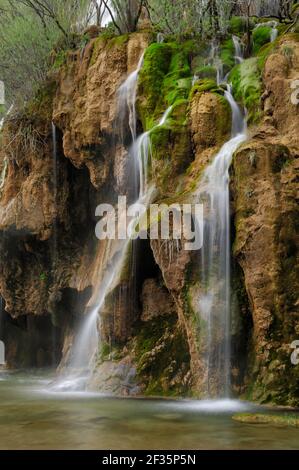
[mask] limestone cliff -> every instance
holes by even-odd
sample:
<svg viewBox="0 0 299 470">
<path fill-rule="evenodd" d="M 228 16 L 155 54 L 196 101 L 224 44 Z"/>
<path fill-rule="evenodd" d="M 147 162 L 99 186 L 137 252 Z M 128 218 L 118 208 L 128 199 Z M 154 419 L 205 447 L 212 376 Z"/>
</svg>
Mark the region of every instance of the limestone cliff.
<svg viewBox="0 0 299 470">
<path fill-rule="evenodd" d="M 247 380 L 247 394 L 255 399 L 298 406 L 298 368 L 291 364 L 290 356 L 292 351 L 290 345 L 298 336 L 298 207 L 298 131 L 299 121 L 298 106 L 291 100 L 293 80 L 298 79 L 299 67 L 299 46 L 294 37 L 290 36 L 280 41 L 266 61 L 263 76 L 264 91 L 263 98 L 264 117 L 259 127 L 253 130 L 247 143 L 241 147 L 235 156 L 232 169 L 232 181 L 233 203 L 235 210 L 235 229 L 234 256 L 242 270 L 252 318 L 252 326 L 249 368 Z"/>
<path fill-rule="evenodd" d="M 191 40 L 178 44 L 171 38 L 163 44 L 154 43 L 151 32 L 139 32 L 131 35 L 111 38 L 104 33 L 89 40 L 86 46 L 54 58 L 47 82 L 22 114 L 7 120 L 1 134 L 0 163 L 2 170 L 0 209 L 1 243 L 0 292 L 3 299 L 4 334 L 10 365 L 24 366 L 67 365 L 74 333 L 84 314 L 89 312 L 106 269 L 115 255 L 114 247 L 106 241 L 99 242 L 95 236 L 95 207 L 102 202 L 116 203 L 118 194 L 129 194 L 128 176 L 131 169 L 127 158 L 131 132 L 127 118 L 123 127 L 118 125 L 117 90 L 128 74 L 135 70 L 144 50 L 144 62 L 139 77 L 137 99 L 137 131 L 151 131 L 151 154 L 150 177 L 156 188 L 155 202 L 186 202 L 192 200 L 204 170 L 230 135 L 231 115 L 222 87 L 215 82 L 215 69 L 206 66 L 210 50 L 205 43 Z M 248 140 L 235 154 L 231 170 L 231 187 L 233 291 L 232 334 L 232 382 L 234 394 L 260 401 L 298 406 L 298 369 L 290 363 L 290 343 L 299 337 L 298 300 L 298 178 L 298 107 L 291 102 L 291 84 L 299 75 L 299 48 L 297 34 L 287 34 L 232 70 L 231 79 L 238 101 L 247 107 L 249 120 Z M 101 311 L 101 343 L 90 388 L 122 395 L 145 395 L 203 396 L 206 373 L 202 358 L 205 353 L 204 327 L 198 306 L 201 294 L 198 253 L 184 251 L 181 244 L 159 240 L 141 240 L 129 247 L 123 269 L 108 295 Z M 156 126 L 167 108 L 171 117 L 161 126 Z M 234 65 L 233 51 L 229 60 Z"/>
</svg>

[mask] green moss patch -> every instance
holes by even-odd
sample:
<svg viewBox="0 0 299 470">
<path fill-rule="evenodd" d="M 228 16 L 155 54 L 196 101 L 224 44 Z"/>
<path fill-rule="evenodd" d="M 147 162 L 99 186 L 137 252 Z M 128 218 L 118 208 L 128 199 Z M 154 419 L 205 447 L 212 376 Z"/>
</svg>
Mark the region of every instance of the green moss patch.
<svg viewBox="0 0 299 470">
<path fill-rule="evenodd" d="M 139 76 L 139 94 L 138 109 L 144 130 L 148 130 L 152 128 L 154 124 L 161 115 L 168 107 L 173 105 L 178 101 L 188 98 L 192 83 L 192 76 L 190 64 L 189 65 L 191 44 L 188 42 L 181 46 L 175 43 L 152 44 L 146 51 L 144 59 L 144 63 Z"/>
<path fill-rule="evenodd" d="M 286 427 L 299 427 L 299 414 L 286 414 L 288 413 L 282 415 L 278 414 L 267 414 L 241 413 L 233 416 L 232 419 L 239 422 L 249 424 L 265 424 L 276 425 Z"/>
<path fill-rule="evenodd" d="M 234 44 L 232 39 L 229 39 L 225 41 L 221 47 L 220 54 L 220 58 L 226 71 L 228 71 L 234 67 L 235 63 L 235 49 Z"/>
<path fill-rule="evenodd" d="M 229 24 L 229 29 L 228 27 L 229 32 L 236 35 L 240 35 L 246 32 L 247 30 L 247 17 L 234 16 L 230 19 Z M 252 18 L 251 17 L 249 26 L 251 30 L 253 29 L 257 21 L 257 18 Z"/>
<path fill-rule="evenodd" d="M 271 38 L 272 28 L 268 26 L 260 26 L 253 31 L 253 36 L 252 34 L 253 40 L 253 52 L 256 54 L 260 49 L 263 46 L 271 41 Z"/>
<path fill-rule="evenodd" d="M 136 329 L 136 336 L 134 340 L 133 350 L 137 367 L 137 373 L 141 380 L 145 385 L 145 389 L 144 394 L 148 396 L 179 396 L 188 395 L 189 391 L 189 385 L 183 383 L 183 378 L 189 370 L 190 364 L 190 359 L 189 350 L 186 338 L 183 332 L 178 325 L 176 315 L 169 315 L 167 316 L 159 317 L 148 322 L 142 323 Z"/>
<path fill-rule="evenodd" d="M 233 91 L 235 98 L 245 106 L 248 111 L 248 122 L 253 123 L 259 120 L 261 113 L 262 80 L 257 58 L 251 58 L 246 60 L 241 64 L 234 67 L 229 77 L 229 81 L 231 81 L 233 86 Z"/>
</svg>

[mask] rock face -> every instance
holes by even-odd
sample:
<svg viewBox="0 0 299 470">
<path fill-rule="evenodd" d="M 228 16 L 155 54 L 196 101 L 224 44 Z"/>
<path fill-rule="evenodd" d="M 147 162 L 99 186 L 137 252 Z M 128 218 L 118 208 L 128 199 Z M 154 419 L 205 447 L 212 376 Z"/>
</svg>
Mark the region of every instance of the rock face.
<svg viewBox="0 0 299 470">
<path fill-rule="evenodd" d="M 148 40 L 148 34 L 140 33 L 114 40 L 92 39 L 83 51 L 72 51 L 66 54 L 66 63 L 58 69 L 53 68 L 47 83 L 33 102 L 29 104 L 23 114 L 8 120 L 2 132 L 0 159 L 4 177 L 1 186 L 0 214 L 1 248 L 0 289 L 4 314 L 4 308 L 13 318 L 39 316 L 48 317 L 50 327 L 59 331 L 58 350 L 67 351 L 72 341 L 72 331 L 91 296 L 93 286 L 97 285 L 107 261 L 105 255 L 106 243 L 99 243 L 94 234 L 95 222 L 94 213 L 98 202 L 107 202 L 106 195 L 113 200 L 121 185 L 126 186 L 125 177 L 121 175 L 121 163 L 126 150 L 119 147 L 116 153 L 113 142 L 113 127 L 116 115 L 117 89 L 129 73 L 135 68 Z M 15 347 L 15 356 L 11 353 L 9 362 L 13 364 L 21 360 Z M 19 331 L 21 325 L 15 319 L 14 330 Z M 52 363 L 52 355 L 48 354 L 45 363 Z M 55 137 L 56 156 L 54 156 L 53 137 Z M 52 119 L 57 127 L 53 135 Z M 65 335 L 66 343 L 62 345 Z"/>
<path fill-rule="evenodd" d="M 137 130 L 151 131 L 150 177 L 156 188 L 155 203 L 186 203 L 195 200 L 202 173 L 230 135 L 231 113 L 222 89 L 212 79 L 202 79 L 192 86 L 193 64 L 203 50 L 189 41 L 182 47 L 176 43 L 151 44 L 151 35 L 143 32 L 109 39 L 95 28 L 87 32 L 90 38 L 84 49 L 67 51 L 63 65 L 52 68 L 45 90 L 28 106 L 24 115 L 12 118 L 5 124 L 1 137 L 0 162 L 2 170 L 0 201 L 0 289 L 5 332 L 0 331 L 7 344 L 9 365 L 21 366 L 67 365 L 74 335 L 83 313 L 92 309 L 107 268 L 111 267 L 119 249 L 119 244 L 96 240 L 95 233 L 95 207 L 102 202 L 116 204 L 118 194 L 130 194 L 128 151 L 131 141 L 128 118 L 120 126 L 117 104 L 117 90 L 128 74 L 135 70 L 143 51 L 147 48 L 139 80 L 137 106 Z M 298 285 L 298 108 L 291 99 L 293 81 L 298 78 L 299 47 L 296 35 L 284 35 L 266 59 L 263 74 L 262 121 L 249 129 L 248 141 L 235 153 L 231 170 L 232 246 L 232 382 L 234 393 L 260 401 L 298 406 L 298 369 L 290 363 L 291 342 L 299 338 Z M 183 250 L 184 240 L 163 240 L 159 238 L 131 243 L 118 276 L 108 293 L 101 311 L 101 342 L 89 388 L 120 395 L 205 396 L 204 337 L 205 331 L 199 310 L 201 287 L 199 279 L 199 253 Z M 170 110 L 168 120 L 158 126 L 165 109 Z M 21 351 L 26 342 L 30 344 L 26 355 Z"/>
<path fill-rule="evenodd" d="M 59 72 L 58 87 L 54 101 L 53 120 L 63 133 L 63 145 L 64 155 L 78 168 L 84 166 L 88 167 L 92 184 L 99 190 L 109 179 L 111 168 L 115 159 L 123 161 L 124 149 L 118 148 L 115 155 L 115 141 L 113 141 L 114 126 L 118 112 L 117 107 L 117 90 L 128 74 L 135 69 L 140 58 L 149 41 L 148 35 L 137 33 L 132 35 L 108 40 L 101 36 L 90 41 L 83 51 L 76 51 L 68 55 L 66 63 Z M 119 164 L 115 167 L 116 179 L 120 179 L 118 168 Z"/>
<path fill-rule="evenodd" d="M 297 42 L 290 38 L 283 41 L 275 53 L 269 56 L 265 66 L 264 74 L 265 98 L 264 102 L 265 118 L 260 128 L 251 138 L 235 155 L 232 172 L 232 186 L 235 211 L 235 222 L 236 236 L 234 246 L 234 254 L 244 274 L 244 280 L 252 316 L 251 359 L 247 381 L 254 399 L 298 406 L 298 369 L 291 362 L 291 343 L 298 338 L 298 267 L 298 148 L 299 142 L 297 129 L 299 125 L 298 106 L 294 105 L 291 100 L 292 82 L 299 72 L 299 48 Z M 283 52 L 289 47 L 292 51 L 291 57 L 287 58 Z"/>
</svg>

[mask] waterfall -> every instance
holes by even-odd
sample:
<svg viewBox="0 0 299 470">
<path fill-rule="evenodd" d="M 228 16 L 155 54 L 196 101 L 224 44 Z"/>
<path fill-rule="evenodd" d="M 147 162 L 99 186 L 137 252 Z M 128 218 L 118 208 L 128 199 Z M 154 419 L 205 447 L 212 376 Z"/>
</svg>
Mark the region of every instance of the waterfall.
<svg viewBox="0 0 299 470">
<path fill-rule="evenodd" d="M 136 70 L 132 72 L 129 76 L 120 87 L 118 91 L 118 103 L 119 119 L 121 126 L 121 128 L 126 119 L 127 113 L 128 110 L 129 116 L 129 125 L 132 137 L 132 141 L 135 141 L 137 136 L 136 125 L 137 121 L 136 116 L 136 102 L 138 82 L 138 76 L 142 66 L 143 62 L 144 55 L 143 53 L 140 59 Z"/>
<path fill-rule="evenodd" d="M 271 35 L 270 37 L 270 41 L 273 42 L 277 39 L 278 35 L 278 33 L 279 33 L 277 28 L 276 27 L 272 27 Z"/>
<path fill-rule="evenodd" d="M 205 171 L 196 194 L 198 200 L 204 204 L 204 242 L 201 251 L 200 275 L 201 289 L 198 307 L 200 316 L 206 326 L 206 341 L 204 355 L 206 370 L 205 383 L 208 396 L 228 397 L 230 389 L 230 370 L 231 342 L 230 329 L 231 298 L 230 291 L 231 287 L 230 270 L 230 215 L 229 192 L 229 169 L 233 155 L 241 143 L 246 140 L 246 128 L 245 119 L 232 95 L 230 86 L 227 86 L 225 96 L 231 108 L 232 116 L 231 138 L 221 149 L 214 159 L 212 163 Z"/>
<path fill-rule="evenodd" d="M 57 234 L 57 189 L 58 185 L 57 176 L 57 130 L 55 125 L 52 121 L 51 125 L 52 135 L 52 162 L 53 172 L 52 176 L 53 188 L 53 196 L 54 214 L 53 227 L 53 231 L 52 256 L 52 271 L 53 281 L 56 277 L 56 271 L 58 255 Z M 55 354 L 57 342 L 55 328 L 53 327 L 51 332 L 52 350 L 52 363 L 55 368 L 56 362 L 56 354 Z"/>
<path fill-rule="evenodd" d="M 169 107 L 165 112 L 162 117 L 159 123 L 150 130 L 145 132 L 139 136 L 135 142 L 133 142 L 130 152 L 133 158 L 135 167 L 139 170 L 139 182 L 140 186 L 139 193 L 139 198 L 141 199 L 145 197 L 149 190 L 148 185 L 148 173 L 149 159 L 151 156 L 151 143 L 150 136 L 153 131 L 165 124 L 172 110 L 172 107 Z"/>
<path fill-rule="evenodd" d="M 214 39 L 211 43 L 211 48 L 209 53 L 208 58 L 207 64 L 211 66 L 216 68 L 217 76 L 217 80 L 216 78 L 217 84 L 218 86 L 223 83 L 224 77 L 223 64 L 219 56 L 219 45 Z"/>
<path fill-rule="evenodd" d="M 244 61 L 243 50 L 242 44 L 239 37 L 234 35 L 233 34 L 232 38 L 235 50 L 235 60 L 236 64 L 242 63 Z"/>
<path fill-rule="evenodd" d="M 54 390 L 81 388 L 85 387 L 91 371 L 93 360 L 97 353 L 100 340 L 98 324 L 100 320 L 99 314 L 105 302 L 106 297 L 113 287 L 122 269 L 130 242 L 130 238 L 123 240 L 108 241 L 107 246 L 107 258 L 109 261 L 104 272 L 103 278 L 100 281 L 94 296 L 93 305 L 90 312 L 86 316 L 72 347 L 69 366 L 72 373 L 67 378 L 53 387 Z M 146 140 L 145 136 L 142 142 L 137 138 L 136 98 L 139 72 L 142 66 L 143 60 L 143 54 L 139 61 L 137 69 L 129 75 L 129 76 L 120 87 L 117 94 L 118 102 L 118 121 L 122 130 L 128 115 L 132 142 L 131 148 L 134 149 L 137 142 L 141 142 L 138 146 L 144 153 Z M 140 196 L 136 203 L 146 200 L 149 195 L 141 191 Z M 130 173 L 130 185 L 135 185 L 135 175 Z M 128 158 L 135 158 L 135 152 L 128 152 Z M 135 222 L 134 217 L 130 223 L 133 228 Z M 79 374 L 71 375 L 77 370 Z M 118 218 L 122 218 L 122 214 L 118 214 Z M 140 174 L 145 173 L 141 169 Z M 135 167 L 138 162 L 134 162 Z"/>
<path fill-rule="evenodd" d="M 157 37 L 156 42 L 161 44 L 162 43 L 164 42 L 164 36 L 160 31 L 157 35 Z"/>
</svg>

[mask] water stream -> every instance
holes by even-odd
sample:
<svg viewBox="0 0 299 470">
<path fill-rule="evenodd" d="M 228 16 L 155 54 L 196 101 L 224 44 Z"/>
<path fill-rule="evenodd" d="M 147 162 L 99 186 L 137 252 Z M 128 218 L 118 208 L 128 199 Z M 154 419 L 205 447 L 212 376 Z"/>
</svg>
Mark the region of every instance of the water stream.
<svg viewBox="0 0 299 470">
<path fill-rule="evenodd" d="M 231 108 L 232 118 L 231 139 L 225 143 L 210 165 L 205 171 L 197 191 L 198 200 L 204 204 L 205 211 L 204 226 L 204 243 L 201 252 L 201 261 L 200 276 L 202 289 L 199 301 L 199 313 L 206 326 L 205 351 L 206 373 L 205 382 L 207 395 L 213 397 L 228 397 L 230 393 L 231 326 L 230 259 L 231 254 L 230 235 L 229 173 L 229 169 L 233 155 L 241 143 L 246 140 L 246 126 L 245 119 L 232 95 L 231 87 L 227 86 L 225 96 Z"/>
<path fill-rule="evenodd" d="M 233 34 L 232 38 L 235 50 L 235 60 L 236 64 L 242 63 L 244 60 L 243 50 L 243 46 L 239 37 L 234 35 Z"/>
</svg>

